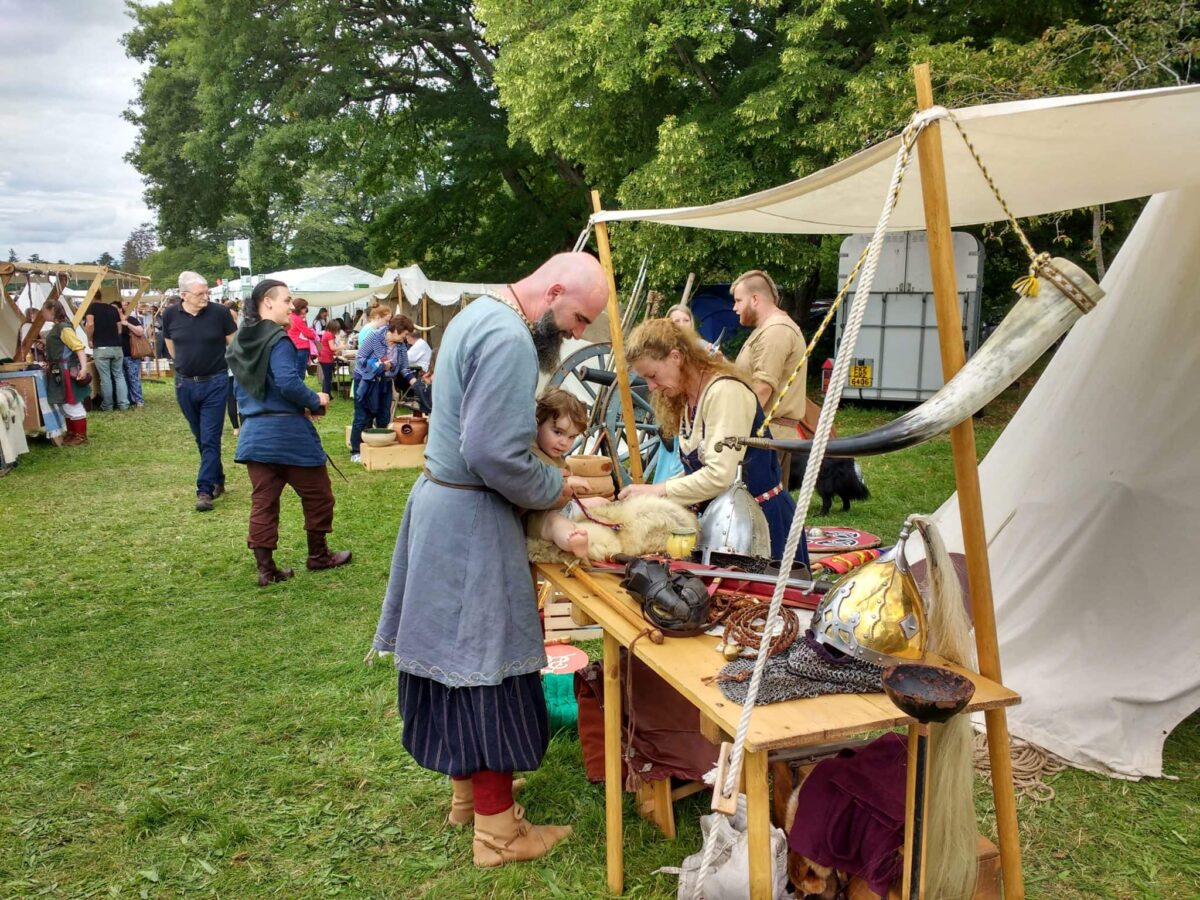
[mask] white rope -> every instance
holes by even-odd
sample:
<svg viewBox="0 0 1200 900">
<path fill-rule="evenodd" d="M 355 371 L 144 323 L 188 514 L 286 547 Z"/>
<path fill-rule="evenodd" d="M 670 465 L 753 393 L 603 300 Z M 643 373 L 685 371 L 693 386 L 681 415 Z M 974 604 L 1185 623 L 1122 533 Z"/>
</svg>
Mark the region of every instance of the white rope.
<svg viewBox="0 0 1200 900">
<path fill-rule="evenodd" d="M 586 245 L 591 233 L 593 225 L 589 217 L 589 221 L 581 232 L 573 248 L 573 252 L 581 252 Z"/>
<path fill-rule="evenodd" d="M 797 507 L 786 542 L 780 569 L 768 610 L 764 635 L 775 634 L 783 599 L 836 414 L 849 374 L 849 370 L 891 215 L 898 200 L 901 182 L 911 160 L 912 149 L 919 134 L 927 125 L 941 117 L 928 112 L 914 116 L 905 128 L 888 192 L 873 236 L 849 313 L 824 404 L 819 419 L 797 501 Z M 725 783 L 714 788 L 727 798 L 733 796 L 739 784 L 745 741 L 768 655 L 760 651 L 757 657 L 729 759 Z M 703 886 L 717 848 L 713 841 L 707 840 L 696 883 L 695 900 L 703 898 Z"/>
</svg>

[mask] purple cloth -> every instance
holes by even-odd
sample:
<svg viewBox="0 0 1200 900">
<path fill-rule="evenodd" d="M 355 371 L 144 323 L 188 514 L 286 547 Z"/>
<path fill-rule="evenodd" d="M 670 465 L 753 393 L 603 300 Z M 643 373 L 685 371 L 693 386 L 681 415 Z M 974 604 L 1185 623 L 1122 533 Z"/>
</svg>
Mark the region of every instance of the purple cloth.
<svg viewBox="0 0 1200 900">
<path fill-rule="evenodd" d="M 875 893 L 885 897 L 890 885 L 901 876 L 904 832 L 907 750 L 905 740 L 898 734 L 891 731 L 859 750 L 843 750 L 837 756 L 819 763 L 801 785 L 796 816 L 788 840 L 790 849 L 822 865 L 846 871 L 864 878 Z"/>
</svg>

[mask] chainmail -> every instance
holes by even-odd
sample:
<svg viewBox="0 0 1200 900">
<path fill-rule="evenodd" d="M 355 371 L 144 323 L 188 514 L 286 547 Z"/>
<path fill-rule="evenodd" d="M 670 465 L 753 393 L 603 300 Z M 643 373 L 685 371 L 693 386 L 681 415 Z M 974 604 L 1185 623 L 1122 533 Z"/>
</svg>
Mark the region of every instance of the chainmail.
<svg viewBox="0 0 1200 900">
<path fill-rule="evenodd" d="M 757 700 L 758 705 L 831 694 L 870 693 L 882 691 L 881 681 L 882 667 L 830 650 L 817 642 L 810 630 L 785 653 L 769 659 L 766 664 Z M 717 684 L 728 699 L 740 703 L 745 703 L 755 659 L 740 658 L 723 667 L 717 679 Z"/>
</svg>

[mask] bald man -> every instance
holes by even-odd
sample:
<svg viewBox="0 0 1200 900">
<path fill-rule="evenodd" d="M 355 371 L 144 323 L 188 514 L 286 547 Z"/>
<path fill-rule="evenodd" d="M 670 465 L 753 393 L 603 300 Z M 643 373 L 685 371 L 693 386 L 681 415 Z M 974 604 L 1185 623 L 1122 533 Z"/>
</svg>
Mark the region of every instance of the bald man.
<svg viewBox="0 0 1200 900">
<path fill-rule="evenodd" d="M 546 510 L 566 502 L 563 473 L 533 456 L 537 370 L 552 371 L 558 364 L 562 341 L 568 334 L 577 338 L 605 307 L 608 291 L 603 268 L 587 253 L 558 254 L 532 273 L 492 296 L 481 296 L 452 318 L 440 348 L 424 471 L 408 497 L 373 649 L 395 654 L 404 745 L 420 766 L 452 777 L 451 824 L 474 825 L 474 862 L 482 867 L 541 857 L 570 831 L 569 827 L 531 825 L 512 798 L 512 772 L 538 768 L 550 737 L 539 671 L 547 662 L 518 510 Z"/>
</svg>

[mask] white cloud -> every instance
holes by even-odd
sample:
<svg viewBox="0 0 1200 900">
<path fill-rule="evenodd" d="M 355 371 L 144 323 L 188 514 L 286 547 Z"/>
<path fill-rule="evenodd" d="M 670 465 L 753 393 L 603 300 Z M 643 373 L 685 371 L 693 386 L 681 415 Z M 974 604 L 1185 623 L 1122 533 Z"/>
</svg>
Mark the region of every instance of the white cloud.
<svg viewBox="0 0 1200 900">
<path fill-rule="evenodd" d="M 122 158 L 133 146 L 137 130 L 120 116 L 135 95 L 141 65 L 126 57 L 119 38 L 132 26 L 121 0 L 0 0 L 0 22 L 4 22 L 4 50 L 0 54 L 0 203 L 0 255 L 13 248 L 22 260 L 37 252 L 44 260 L 92 260 L 104 251 L 119 257 L 123 243 L 137 224 L 154 219 L 142 200 L 144 186 L 138 173 Z"/>
</svg>

